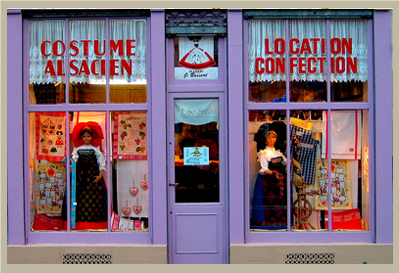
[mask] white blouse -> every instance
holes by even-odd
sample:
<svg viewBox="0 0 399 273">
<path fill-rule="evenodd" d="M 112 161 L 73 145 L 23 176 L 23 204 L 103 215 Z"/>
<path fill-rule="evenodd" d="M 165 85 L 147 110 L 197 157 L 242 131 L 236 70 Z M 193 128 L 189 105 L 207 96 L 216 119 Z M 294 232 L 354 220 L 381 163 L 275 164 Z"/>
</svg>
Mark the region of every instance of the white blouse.
<svg viewBox="0 0 399 273">
<path fill-rule="evenodd" d="M 99 148 L 100 147 L 95 147 L 91 145 L 81 145 L 73 150 L 72 154 L 72 158 L 76 163 L 79 157 L 78 152 L 80 150 L 84 150 L 91 149 L 95 151 L 95 154 L 97 158 L 97 162 L 99 165 L 99 170 L 105 170 L 105 159 L 102 153 Z"/>
<path fill-rule="evenodd" d="M 260 162 L 262 168 L 260 169 L 259 173 L 263 175 L 264 175 L 267 170 L 269 169 L 268 166 L 272 158 L 280 157 L 281 156 L 283 160 L 282 162 L 285 166 L 286 164 L 286 159 L 282 153 L 278 150 L 276 152 L 275 148 L 266 147 L 264 150 L 260 150 L 257 155 L 258 155 L 258 162 Z"/>
</svg>

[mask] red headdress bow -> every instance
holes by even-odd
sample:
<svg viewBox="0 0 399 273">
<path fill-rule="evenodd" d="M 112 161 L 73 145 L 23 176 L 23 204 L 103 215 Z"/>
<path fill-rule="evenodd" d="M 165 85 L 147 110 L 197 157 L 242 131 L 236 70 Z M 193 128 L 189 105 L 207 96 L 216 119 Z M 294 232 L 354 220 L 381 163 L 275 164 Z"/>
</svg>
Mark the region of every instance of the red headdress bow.
<svg viewBox="0 0 399 273">
<path fill-rule="evenodd" d="M 91 144 L 92 145 L 96 147 L 100 147 L 101 149 L 101 143 L 104 138 L 101 127 L 97 122 L 91 121 L 87 121 L 89 122 L 81 122 L 75 125 L 74 129 L 73 130 L 71 138 L 74 143 L 74 147 L 78 147 L 84 144 L 84 143 L 81 137 L 80 138 L 80 133 L 83 128 L 87 126 L 88 127 L 93 131 L 93 134 Z"/>
</svg>

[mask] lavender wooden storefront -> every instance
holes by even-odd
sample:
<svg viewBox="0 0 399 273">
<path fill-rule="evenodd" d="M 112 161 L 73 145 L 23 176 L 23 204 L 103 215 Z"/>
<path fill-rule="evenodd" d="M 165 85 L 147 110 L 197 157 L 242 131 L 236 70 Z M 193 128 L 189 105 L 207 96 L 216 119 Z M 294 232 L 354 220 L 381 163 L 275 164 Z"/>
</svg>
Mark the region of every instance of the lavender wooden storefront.
<svg viewBox="0 0 399 273">
<path fill-rule="evenodd" d="M 137 263 L 326 263 L 392 263 L 393 229 L 393 187 L 392 19 L 392 10 L 229 10 L 57 10 L 9 10 L 7 14 L 7 183 L 8 263 L 77 263 L 77 253 L 86 253 L 88 262 Z M 75 124 L 94 113 L 104 132 L 103 151 L 106 156 L 106 173 L 108 219 L 105 230 L 75 230 L 72 214 L 73 203 L 68 193 L 64 198 L 68 212 L 64 227 L 49 224 L 51 219 L 60 224 L 59 213 L 45 213 L 45 190 L 41 196 L 41 180 L 36 178 L 40 166 L 53 158 L 42 157 L 36 149 L 37 118 L 44 113 L 50 117 L 55 113 L 67 119 L 65 132 L 71 133 Z M 257 221 L 255 207 L 257 175 L 261 166 L 257 160 L 256 137 L 262 125 L 283 124 L 277 138 L 284 138 L 281 151 L 288 163 L 295 157 L 294 141 L 289 138 L 294 122 L 312 124 L 311 134 L 320 145 L 314 161 L 315 177 L 303 190 L 325 190 L 326 194 L 307 195 L 304 201 L 296 184 L 288 182 L 296 165 L 285 164 L 285 184 L 281 191 L 285 219 L 280 222 Z M 71 91 L 79 85 L 73 60 L 79 53 L 75 50 L 81 41 L 82 49 L 96 39 L 121 40 L 135 57 L 143 51 L 143 81 L 128 79 L 116 67 L 119 44 L 115 43 L 110 53 L 96 49 L 99 64 L 108 64 L 103 76 L 93 65 L 82 71 L 101 81 L 98 96 L 77 96 Z M 32 73 L 36 73 L 32 59 L 32 36 L 39 22 L 57 21 L 66 33 L 60 39 L 65 46 L 65 55 L 47 38 L 39 41 L 42 62 L 53 53 L 59 56 L 67 75 L 55 75 L 50 84 L 63 82 L 65 89 L 56 102 L 41 103 L 35 89 L 50 83 L 32 80 Z M 341 116 L 354 117 L 354 133 L 348 135 L 355 138 L 354 158 L 337 157 L 334 153 L 342 143 L 334 139 L 334 131 L 342 122 Z M 132 131 L 141 149 L 136 148 L 127 155 L 119 151 L 118 122 L 128 115 L 141 121 L 140 133 Z M 75 34 L 79 21 L 94 22 L 103 28 L 103 38 Z M 65 133 L 65 166 L 71 166 L 69 156 L 73 149 L 71 135 Z M 116 80 L 121 80 L 133 95 L 130 101 L 116 92 Z M 137 27 L 133 36 L 117 36 L 119 23 Z M 64 170 L 66 190 L 72 186 L 70 173 Z M 51 69 L 45 65 L 42 73 L 51 75 Z M 350 225 L 347 221 L 351 216 L 358 226 Z M 334 167 L 323 169 L 319 163 Z M 52 198 L 59 198 L 59 188 Z M 305 202 L 301 208 L 296 200 Z M 263 185 L 263 199 L 267 191 Z M 309 204 L 313 207 L 309 216 Z"/>
</svg>

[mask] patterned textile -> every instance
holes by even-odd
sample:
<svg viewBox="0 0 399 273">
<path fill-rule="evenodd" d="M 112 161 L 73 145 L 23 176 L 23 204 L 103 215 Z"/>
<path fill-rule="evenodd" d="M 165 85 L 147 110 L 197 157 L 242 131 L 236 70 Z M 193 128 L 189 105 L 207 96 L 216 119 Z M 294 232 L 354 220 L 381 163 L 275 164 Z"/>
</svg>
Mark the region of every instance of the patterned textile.
<svg viewBox="0 0 399 273">
<path fill-rule="evenodd" d="M 107 194 L 104 179 L 101 179 L 98 183 L 93 183 L 94 177 L 99 175 L 99 168 L 94 150 L 78 150 L 79 157 L 77 164 L 77 169 L 76 173 L 77 181 L 77 196 L 76 221 L 79 222 L 83 221 L 88 222 L 100 222 L 107 221 Z"/>
<path fill-rule="evenodd" d="M 315 170 L 316 156 L 317 146 L 320 141 L 313 139 L 311 130 L 304 129 L 295 125 L 290 125 L 291 131 L 291 138 L 292 140 L 294 131 L 296 136 L 300 143 L 300 149 L 298 157 L 298 162 L 300 163 L 302 170 L 302 175 L 304 179 L 304 184 L 314 184 L 315 178 Z M 294 145 L 291 145 L 291 154 L 293 154 L 292 152 Z"/>
<path fill-rule="evenodd" d="M 270 229 L 285 229 L 287 226 L 287 198 L 286 177 L 285 167 L 282 163 L 282 157 L 274 158 L 269 162 L 269 169 L 273 171 L 274 175 L 266 175 L 258 174 L 255 186 L 253 199 L 251 228 Z M 279 172 L 279 178 L 276 177 L 275 172 Z"/>
</svg>

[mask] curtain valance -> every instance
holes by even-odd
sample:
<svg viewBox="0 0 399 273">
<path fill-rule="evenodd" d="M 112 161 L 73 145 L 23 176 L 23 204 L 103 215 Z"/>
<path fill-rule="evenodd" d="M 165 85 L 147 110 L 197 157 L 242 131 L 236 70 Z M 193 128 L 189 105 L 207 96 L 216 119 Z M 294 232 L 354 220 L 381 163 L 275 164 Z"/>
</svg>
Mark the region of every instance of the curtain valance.
<svg viewBox="0 0 399 273">
<path fill-rule="evenodd" d="M 175 123 L 185 123 L 193 125 L 200 125 L 205 124 L 211 122 L 219 122 L 218 116 L 219 118 L 218 99 L 186 99 L 175 100 Z"/>
</svg>

